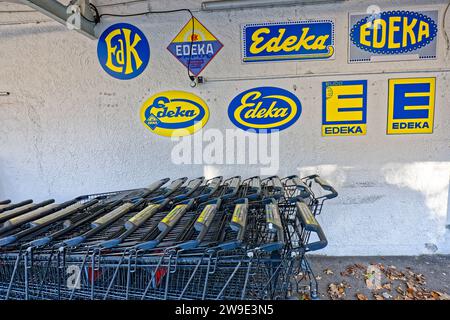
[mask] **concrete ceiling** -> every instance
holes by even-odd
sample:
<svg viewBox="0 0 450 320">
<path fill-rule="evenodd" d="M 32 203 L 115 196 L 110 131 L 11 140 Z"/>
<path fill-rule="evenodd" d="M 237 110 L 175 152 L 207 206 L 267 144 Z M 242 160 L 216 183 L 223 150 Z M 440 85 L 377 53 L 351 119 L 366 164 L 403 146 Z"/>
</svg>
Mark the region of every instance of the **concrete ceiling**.
<svg viewBox="0 0 450 320">
<path fill-rule="evenodd" d="M 204 0 L 129 0 L 91 0 L 92 3 L 96 5 L 100 12 L 116 13 L 133 12 L 138 12 L 152 10 L 156 11 L 161 10 L 169 10 L 182 8 L 188 8 L 195 12 L 200 10 L 201 4 Z M 0 25 L 32 23 L 46 22 L 51 21 L 51 19 L 27 6 L 19 3 L 22 0 L 10 0 L 6 1 L 0 1 Z M 56 0 L 65 5 L 69 4 L 70 0 Z M 217 0 L 206 0 L 209 1 L 219 1 Z M 312 0 L 315 1 L 322 1 L 320 0 Z"/>
</svg>

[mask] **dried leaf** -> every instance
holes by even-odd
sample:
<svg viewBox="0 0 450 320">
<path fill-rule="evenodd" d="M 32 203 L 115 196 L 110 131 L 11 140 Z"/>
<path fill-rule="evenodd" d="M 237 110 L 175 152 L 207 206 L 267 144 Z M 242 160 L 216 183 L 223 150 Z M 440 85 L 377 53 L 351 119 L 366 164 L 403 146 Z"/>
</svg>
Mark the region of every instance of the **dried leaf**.
<svg viewBox="0 0 450 320">
<path fill-rule="evenodd" d="M 450 300 L 450 295 L 436 291 L 432 291 L 431 294 L 432 298 L 434 298 L 436 300 Z"/>
<path fill-rule="evenodd" d="M 385 299 L 391 299 L 392 297 L 393 296 L 386 292 L 383 292 L 382 295 Z"/>
<path fill-rule="evenodd" d="M 406 283 L 408 291 L 410 289 L 415 291 L 414 288 L 415 290 L 414 284 L 408 281 Z"/>
<path fill-rule="evenodd" d="M 440 296 L 440 300 L 450 300 L 450 296 L 449 294 L 445 294 L 443 292 Z"/>
<path fill-rule="evenodd" d="M 402 295 L 405 295 L 405 291 L 403 290 L 401 286 L 398 286 L 396 289 L 397 292 Z"/>
<path fill-rule="evenodd" d="M 375 299 L 376 300 L 384 300 L 383 296 L 378 294 L 373 294 L 373 295 Z"/>
<path fill-rule="evenodd" d="M 414 297 L 414 290 L 412 288 L 408 288 L 406 293 L 407 297 L 411 298 L 412 300 Z"/>
<path fill-rule="evenodd" d="M 311 300 L 310 296 L 308 295 L 310 294 L 299 294 L 298 296 L 298 300 Z"/>
<path fill-rule="evenodd" d="M 416 277 L 415 277 L 418 284 L 423 285 L 426 283 L 425 280 L 425 278 L 423 274 L 417 274 Z"/>
<path fill-rule="evenodd" d="M 326 269 L 322 272 L 325 274 L 329 275 L 333 275 L 334 274 L 332 270 L 328 269 Z"/>
<path fill-rule="evenodd" d="M 330 284 L 328 288 L 328 292 L 330 296 L 331 299 L 334 300 L 339 298 L 339 291 L 337 285 L 332 283 L 333 284 Z"/>
<path fill-rule="evenodd" d="M 331 284 L 330 284 L 328 288 L 328 292 L 330 296 L 331 299 L 334 300 L 343 298 L 344 295 L 345 297 L 345 284 L 341 283 L 338 285 L 337 285 L 333 283 Z"/>
<path fill-rule="evenodd" d="M 358 300 L 368 300 L 368 297 L 363 294 L 359 293 L 357 293 L 356 296 Z"/>
<path fill-rule="evenodd" d="M 365 270 L 367 269 L 363 266 L 358 264 L 353 264 L 355 265 L 350 265 L 346 267 L 345 271 L 341 272 L 341 275 L 344 276 L 357 276 L 358 274 L 358 269 Z"/>
<path fill-rule="evenodd" d="M 386 290 L 390 290 L 388 291 L 392 290 L 392 288 L 391 283 L 387 283 L 383 285 L 382 284 L 382 288 Z"/>
</svg>

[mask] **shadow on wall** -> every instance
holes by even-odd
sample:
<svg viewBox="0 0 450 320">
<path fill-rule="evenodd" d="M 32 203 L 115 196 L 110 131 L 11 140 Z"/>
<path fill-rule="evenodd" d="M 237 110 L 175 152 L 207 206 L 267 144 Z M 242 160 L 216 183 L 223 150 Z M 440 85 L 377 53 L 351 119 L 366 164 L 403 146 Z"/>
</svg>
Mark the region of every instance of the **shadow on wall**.
<svg viewBox="0 0 450 320">
<path fill-rule="evenodd" d="M 48 22 L 44 22 L 36 24 L 13 25 L 11 26 L 15 28 L 8 29 L 8 25 L 3 25 L 1 34 L 2 40 L 6 40 L 7 38 L 16 39 L 17 37 L 35 35 L 42 35 L 43 33 L 47 33 L 60 32 L 65 30 L 70 31 L 62 25 L 53 21 Z"/>
<path fill-rule="evenodd" d="M 448 202 L 447 215 L 447 223 L 446 221 L 447 234 L 448 232 L 450 237 L 450 188 L 449 186 L 448 193 L 448 197 L 447 204 Z M 449 176 L 449 182 L 450 180 L 450 174 Z"/>
<path fill-rule="evenodd" d="M 2 167 L 3 168 L 2 160 L 0 158 L 0 177 L 4 177 L 1 179 L 0 180 L 0 201 L 8 199 L 5 197 L 7 197 L 5 187 L 6 182 L 4 180 L 5 175 L 4 175 L 3 171 Z"/>
<path fill-rule="evenodd" d="M 449 188 L 450 162 L 415 162 L 411 163 L 390 163 L 380 166 L 370 168 L 354 167 L 343 167 L 335 165 L 325 165 L 314 167 L 302 167 L 298 169 L 300 176 L 318 173 L 335 186 L 339 193 L 339 197 L 327 203 L 324 208 L 325 214 L 319 218 L 330 238 L 330 245 L 324 254 L 353 254 L 357 255 L 378 254 L 388 254 L 446 253 L 450 252 L 450 244 L 448 240 L 448 228 L 450 194 Z"/>
</svg>

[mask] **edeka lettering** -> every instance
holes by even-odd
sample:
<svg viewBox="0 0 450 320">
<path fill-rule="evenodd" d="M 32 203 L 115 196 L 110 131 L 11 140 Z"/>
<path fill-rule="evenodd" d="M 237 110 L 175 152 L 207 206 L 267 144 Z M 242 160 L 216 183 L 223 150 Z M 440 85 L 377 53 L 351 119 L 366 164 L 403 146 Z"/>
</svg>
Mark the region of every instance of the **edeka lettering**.
<svg viewBox="0 0 450 320">
<path fill-rule="evenodd" d="M 436 78 L 408 78 L 404 79 L 389 79 L 388 113 L 387 134 L 410 134 L 419 133 L 428 134 L 433 133 L 434 118 Z"/>
<path fill-rule="evenodd" d="M 213 45 L 209 43 L 210 44 L 197 44 L 193 43 L 192 46 L 192 55 L 200 56 L 205 57 L 209 57 L 213 55 L 214 53 Z M 190 54 L 191 46 L 190 44 L 177 44 L 179 45 L 175 45 L 175 54 L 180 57 L 185 56 Z"/>
<path fill-rule="evenodd" d="M 393 122 L 392 127 L 392 129 L 396 130 L 401 129 L 429 129 L 430 127 L 428 122 L 411 122 L 403 123 Z"/>
<path fill-rule="evenodd" d="M 195 133 L 207 123 L 209 116 L 209 109 L 205 102 L 199 97 L 191 93 L 180 91 L 166 91 L 154 95 L 145 101 L 141 109 L 141 120 L 145 127 L 156 134 L 169 137 L 174 136 L 183 136 Z"/>
<path fill-rule="evenodd" d="M 330 20 L 320 20 L 316 21 L 306 21 L 282 23 L 248 24 L 243 27 L 243 62 L 269 61 L 292 60 L 315 59 L 331 59 L 334 55 L 334 22 Z"/>
<path fill-rule="evenodd" d="M 118 23 L 107 28 L 102 34 L 98 41 L 97 52 L 99 61 L 103 69 L 110 75 L 118 79 L 125 80 L 135 78 L 144 71 L 148 64 L 150 56 L 150 50 L 148 42 L 144 34 L 136 27 L 130 24 L 124 23 Z"/>
<path fill-rule="evenodd" d="M 438 29 L 435 21 L 429 17 L 419 12 L 402 11 L 390 11 L 382 13 L 374 19 L 368 19 L 371 17 L 366 17 L 356 23 L 352 28 L 350 34 L 351 42 L 359 48 L 369 52 L 388 55 L 397 54 L 412 53 L 416 50 L 428 45 L 436 38 Z"/>
<path fill-rule="evenodd" d="M 342 81 L 322 82 L 322 136 L 358 136 L 366 134 L 367 112 L 367 80 L 355 80 L 351 81 Z"/>
<path fill-rule="evenodd" d="M 273 87 L 258 87 L 243 92 L 236 96 L 231 102 L 228 108 L 228 115 L 233 124 L 243 130 L 253 130 L 258 133 L 263 132 L 269 133 L 273 131 L 278 131 L 286 129 L 296 122 L 300 116 L 302 109 L 299 99 L 292 93 L 284 89 Z"/>
<path fill-rule="evenodd" d="M 223 46 L 222 43 L 195 18 L 193 20 L 189 20 L 176 37 L 172 41 L 167 48 L 174 56 L 178 60 L 186 67 L 188 67 L 190 72 L 195 76 L 198 76 L 220 50 Z M 194 30 L 192 30 L 192 26 L 194 23 Z"/>
<path fill-rule="evenodd" d="M 325 135 L 360 135 L 364 134 L 363 128 L 360 126 L 329 126 L 324 128 L 324 131 Z"/>
</svg>

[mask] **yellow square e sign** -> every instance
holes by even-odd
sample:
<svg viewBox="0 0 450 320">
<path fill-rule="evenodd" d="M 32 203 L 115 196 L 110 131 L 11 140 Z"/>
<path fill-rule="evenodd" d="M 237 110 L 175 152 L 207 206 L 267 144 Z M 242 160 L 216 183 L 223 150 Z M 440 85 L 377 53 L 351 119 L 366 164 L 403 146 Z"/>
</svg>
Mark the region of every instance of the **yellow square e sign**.
<svg viewBox="0 0 450 320">
<path fill-rule="evenodd" d="M 344 81 L 322 82 L 322 136 L 358 136 L 366 134 L 367 104 L 367 80 L 359 80 L 355 81 Z"/>
<path fill-rule="evenodd" d="M 436 78 L 408 78 L 406 79 L 389 79 L 388 109 L 387 130 L 387 134 L 433 134 L 435 101 L 435 92 Z"/>
</svg>

